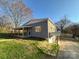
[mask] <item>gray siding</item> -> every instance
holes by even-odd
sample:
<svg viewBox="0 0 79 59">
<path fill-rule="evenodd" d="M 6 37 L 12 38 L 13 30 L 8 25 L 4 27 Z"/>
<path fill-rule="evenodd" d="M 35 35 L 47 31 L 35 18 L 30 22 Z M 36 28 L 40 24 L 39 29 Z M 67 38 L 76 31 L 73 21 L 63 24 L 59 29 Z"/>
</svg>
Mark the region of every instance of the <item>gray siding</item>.
<svg viewBox="0 0 79 59">
<path fill-rule="evenodd" d="M 32 24 L 31 23 L 32 29 L 30 29 L 30 37 L 35 37 L 46 38 L 44 39 L 48 38 L 48 32 L 47 21 L 43 21 L 45 22 L 41 22 Z M 40 32 L 35 32 L 35 26 L 41 26 L 42 27 L 42 31 Z"/>
</svg>

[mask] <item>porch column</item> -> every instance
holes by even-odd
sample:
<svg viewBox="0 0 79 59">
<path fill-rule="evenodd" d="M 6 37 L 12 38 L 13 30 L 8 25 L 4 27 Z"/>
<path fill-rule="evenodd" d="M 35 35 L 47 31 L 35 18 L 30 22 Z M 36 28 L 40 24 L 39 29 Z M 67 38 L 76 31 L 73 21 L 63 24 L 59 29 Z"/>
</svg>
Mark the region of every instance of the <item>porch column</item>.
<svg viewBox="0 0 79 59">
<path fill-rule="evenodd" d="M 23 31 L 22 35 L 24 38 L 24 28 L 23 26 Z"/>
</svg>

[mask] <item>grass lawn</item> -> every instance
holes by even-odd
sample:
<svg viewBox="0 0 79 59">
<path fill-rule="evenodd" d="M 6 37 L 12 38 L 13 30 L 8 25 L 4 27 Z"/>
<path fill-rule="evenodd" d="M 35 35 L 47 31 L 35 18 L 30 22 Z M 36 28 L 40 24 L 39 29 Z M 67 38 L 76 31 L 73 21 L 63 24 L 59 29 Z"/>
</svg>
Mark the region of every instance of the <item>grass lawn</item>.
<svg viewBox="0 0 79 59">
<path fill-rule="evenodd" d="M 59 47 L 57 44 L 50 44 L 46 41 L 42 41 L 28 40 L 23 40 L 19 39 L 21 40 L 11 39 L 0 39 L 0 59 L 46 59 L 47 57 L 47 59 L 51 58 L 52 59 L 52 56 L 50 57 L 49 55 L 55 55 Z"/>
</svg>

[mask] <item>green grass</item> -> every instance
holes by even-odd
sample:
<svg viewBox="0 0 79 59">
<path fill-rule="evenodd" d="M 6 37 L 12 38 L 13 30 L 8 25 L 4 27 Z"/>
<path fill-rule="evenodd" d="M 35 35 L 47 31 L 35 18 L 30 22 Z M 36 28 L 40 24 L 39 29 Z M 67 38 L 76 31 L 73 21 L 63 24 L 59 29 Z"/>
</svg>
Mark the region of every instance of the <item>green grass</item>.
<svg viewBox="0 0 79 59">
<path fill-rule="evenodd" d="M 46 41 L 41 41 L 27 40 L 20 40 L 10 39 L 12 40 L 8 39 L 7 40 L 5 39 L 1 39 L 0 42 L 0 59 L 46 59 L 47 55 L 50 54 L 51 55 L 52 54 L 56 54 L 56 53 L 58 49 L 59 48 L 57 44 L 50 44 Z M 48 56 L 48 58 L 49 58 L 49 57 Z"/>
</svg>

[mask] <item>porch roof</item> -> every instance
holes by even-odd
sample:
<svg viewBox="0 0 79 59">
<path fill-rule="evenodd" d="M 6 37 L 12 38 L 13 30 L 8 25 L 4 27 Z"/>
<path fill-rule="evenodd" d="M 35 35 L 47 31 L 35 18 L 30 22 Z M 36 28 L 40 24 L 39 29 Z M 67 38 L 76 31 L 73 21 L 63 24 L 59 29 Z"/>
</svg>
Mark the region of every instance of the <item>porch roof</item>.
<svg viewBox="0 0 79 59">
<path fill-rule="evenodd" d="M 14 30 L 20 30 L 30 28 L 33 26 L 22 26 L 20 27 L 14 28 Z"/>
</svg>

